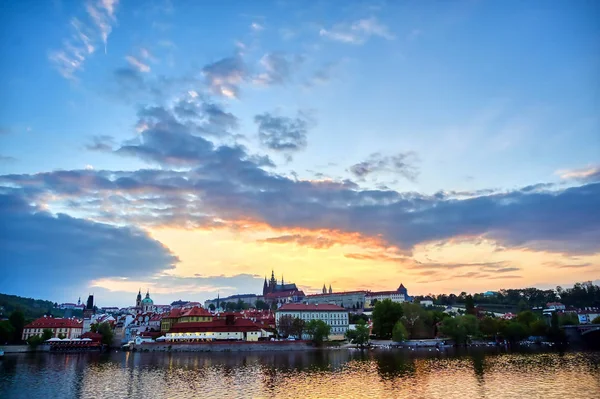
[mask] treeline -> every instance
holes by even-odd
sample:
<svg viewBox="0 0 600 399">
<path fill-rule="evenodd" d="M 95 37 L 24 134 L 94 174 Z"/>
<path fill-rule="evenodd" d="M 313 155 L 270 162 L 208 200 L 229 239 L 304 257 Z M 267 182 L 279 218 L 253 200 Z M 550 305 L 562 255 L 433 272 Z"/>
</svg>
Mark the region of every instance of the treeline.
<svg viewBox="0 0 600 399">
<path fill-rule="evenodd" d="M 5 316 L 9 315 L 17 309 L 21 311 L 26 319 L 31 320 L 41 317 L 45 314 L 51 314 L 54 312 L 58 313 L 59 309 L 54 309 L 54 303 L 50 301 L 37 299 L 27 298 L 14 295 L 0 294 L 0 309 Z"/>
<path fill-rule="evenodd" d="M 588 307 L 600 307 L 600 286 L 592 284 L 592 281 L 577 283 L 571 288 L 564 289 L 559 286 L 554 289 L 543 290 L 535 288 L 513 289 L 504 289 L 500 290 L 491 296 L 486 296 L 482 293 L 477 293 L 472 295 L 474 302 L 479 305 L 492 304 L 498 304 L 513 307 L 519 310 L 529 309 L 535 307 L 543 307 L 550 302 L 560 302 L 567 306 L 579 308 Z M 468 295 L 465 291 L 458 295 L 453 294 L 427 295 L 433 299 L 435 305 L 445 305 L 464 304 Z"/>
<path fill-rule="evenodd" d="M 564 340 L 564 333 L 560 330 L 560 326 L 565 325 L 578 324 L 577 316 L 567 313 L 559 315 L 555 313 L 549 321 L 540 313 L 535 313 L 529 310 L 522 311 L 513 320 L 506 320 L 488 315 L 478 314 L 467 295 L 467 314 L 454 317 L 439 310 L 427 309 L 415 303 L 395 303 L 388 299 L 376 303 L 372 316 L 373 322 L 372 334 L 381 339 L 391 339 L 398 342 L 410 339 L 428 339 L 438 337 L 447 337 L 454 340 L 458 344 L 463 344 L 475 339 L 516 342 L 532 336 L 558 341 Z"/>
</svg>

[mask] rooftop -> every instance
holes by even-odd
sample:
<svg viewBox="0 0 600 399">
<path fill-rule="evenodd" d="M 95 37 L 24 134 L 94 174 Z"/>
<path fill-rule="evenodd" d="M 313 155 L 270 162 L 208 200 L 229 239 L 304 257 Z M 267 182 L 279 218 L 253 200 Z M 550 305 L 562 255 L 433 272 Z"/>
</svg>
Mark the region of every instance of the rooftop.
<svg viewBox="0 0 600 399">
<path fill-rule="evenodd" d="M 24 328 L 82 328 L 83 324 L 76 319 L 55 318 L 51 317 L 46 317 L 44 316 L 26 325 Z"/>
<path fill-rule="evenodd" d="M 277 311 L 342 311 L 346 312 L 345 308 L 336 305 L 328 304 L 309 304 L 296 303 L 292 304 L 285 304 L 280 307 Z"/>
</svg>

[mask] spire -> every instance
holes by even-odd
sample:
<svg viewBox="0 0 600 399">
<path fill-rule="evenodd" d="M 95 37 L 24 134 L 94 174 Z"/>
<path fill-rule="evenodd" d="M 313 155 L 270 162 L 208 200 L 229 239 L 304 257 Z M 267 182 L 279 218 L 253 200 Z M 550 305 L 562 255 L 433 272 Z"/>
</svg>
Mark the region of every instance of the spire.
<svg viewBox="0 0 600 399">
<path fill-rule="evenodd" d="M 284 280 L 283 274 L 282 275 L 281 285 L 283 285 L 281 286 L 285 285 Z"/>
<path fill-rule="evenodd" d="M 149 298 L 149 289 L 147 289 L 146 298 Z"/>
<path fill-rule="evenodd" d="M 331 284 L 330 283 L 329 290 L 329 294 L 332 294 L 333 293 Z"/>
<path fill-rule="evenodd" d="M 322 293 L 325 294 L 327 293 L 326 285 L 324 284 L 322 289 Z"/>
</svg>

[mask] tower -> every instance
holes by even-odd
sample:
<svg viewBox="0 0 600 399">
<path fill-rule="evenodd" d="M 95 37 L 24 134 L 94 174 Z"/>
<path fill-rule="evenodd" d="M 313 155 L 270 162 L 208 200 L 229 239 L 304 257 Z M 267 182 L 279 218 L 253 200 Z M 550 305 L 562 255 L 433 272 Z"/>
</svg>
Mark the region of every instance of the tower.
<svg viewBox="0 0 600 399">
<path fill-rule="evenodd" d="M 268 292 L 268 285 L 266 276 L 265 276 L 263 288 L 263 296 L 267 294 Z"/>
<path fill-rule="evenodd" d="M 331 284 L 330 283 L 329 290 L 329 294 L 332 294 L 333 293 Z"/>
<path fill-rule="evenodd" d="M 269 285 L 269 291 L 271 292 L 275 292 L 276 290 L 277 282 L 274 273 L 273 269 L 271 279 Z"/>
<path fill-rule="evenodd" d="M 141 307 L 142 298 L 141 293 L 141 287 L 138 292 L 138 294 L 136 300 L 136 307 L 139 308 Z"/>
<path fill-rule="evenodd" d="M 284 286 L 285 285 L 284 280 L 283 273 L 282 276 L 281 285 Z"/>
<path fill-rule="evenodd" d="M 327 292 L 326 286 L 324 283 L 322 290 L 322 294 L 326 294 Z"/>
</svg>

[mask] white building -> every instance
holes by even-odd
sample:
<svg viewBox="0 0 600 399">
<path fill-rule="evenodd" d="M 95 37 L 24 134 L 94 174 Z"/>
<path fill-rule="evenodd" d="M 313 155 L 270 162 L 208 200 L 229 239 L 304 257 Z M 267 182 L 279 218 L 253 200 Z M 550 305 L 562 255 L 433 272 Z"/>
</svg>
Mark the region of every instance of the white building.
<svg viewBox="0 0 600 399">
<path fill-rule="evenodd" d="M 284 304 L 277 310 L 275 315 L 277 328 L 279 325 L 279 321 L 282 316 L 290 316 L 293 318 L 298 318 L 302 320 L 306 323 L 312 320 L 321 320 L 331 326 L 331 330 L 330 339 L 344 339 L 345 334 L 349 327 L 348 310 L 339 306 L 331 304 L 307 304 L 296 303 L 292 304 Z"/>
</svg>

